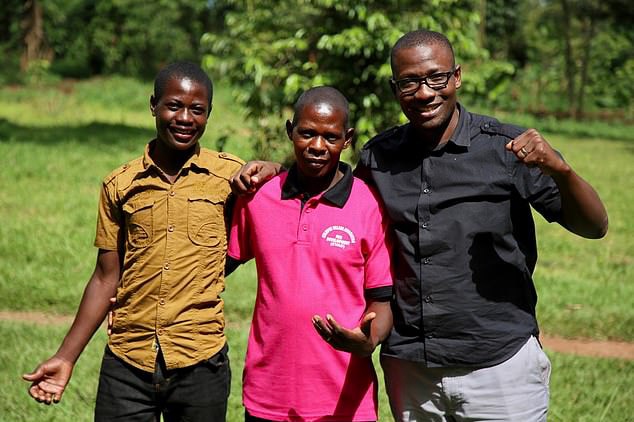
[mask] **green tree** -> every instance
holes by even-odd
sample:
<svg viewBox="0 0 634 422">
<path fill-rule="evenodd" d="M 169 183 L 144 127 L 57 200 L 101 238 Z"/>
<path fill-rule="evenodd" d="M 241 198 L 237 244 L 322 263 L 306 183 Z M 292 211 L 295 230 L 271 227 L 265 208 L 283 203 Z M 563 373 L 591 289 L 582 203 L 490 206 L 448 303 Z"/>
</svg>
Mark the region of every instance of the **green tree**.
<svg viewBox="0 0 634 422">
<path fill-rule="evenodd" d="M 525 42 L 528 59 L 525 65 L 517 72 L 515 92 L 529 92 L 527 105 L 529 109 L 547 111 L 560 111 L 577 118 L 584 117 L 588 109 L 595 110 L 602 108 L 627 109 L 632 105 L 631 97 L 633 80 L 628 62 L 634 59 L 632 24 L 634 20 L 634 13 L 624 0 L 524 0 L 522 32 Z"/>
<path fill-rule="evenodd" d="M 389 52 L 392 45 L 403 33 L 413 29 L 426 28 L 443 32 L 453 42 L 463 62 L 488 58 L 486 52 L 477 46 L 478 16 L 471 1 L 458 0 L 407 1 L 299 0 L 218 0 L 213 3 L 217 14 L 223 17 L 224 26 L 205 34 L 201 40 L 205 53 L 202 61 L 219 82 L 235 86 L 236 98 L 246 109 L 258 157 L 281 159 L 290 150 L 280 146 L 288 143 L 284 141 L 283 121 L 290 116 L 289 108 L 303 90 L 315 85 L 332 85 L 341 90 L 351 102 L 351 116 L 361 144 L 379 131 L 399 123 L 399 110 L 388 83 L 390 77 Z M 482 81 L 476 79 L 471 86 L 475 93 Z"/>
<path fill-rule="evenodd" d="M 51 65 L 51 70 L 63 76 L 79 77 L 92 75 L 117 73 L 150 78 L 164 63 L 178 59 L 199 60 L 200 35 L 210 26 L 211 9 L 208 2 L 181 0 L 157 0 L 150 2 L 142 2 L 131 0 L 96 1 L 92 0 L 49 0 L 45 1 L 27 0 L 5 0 L 0 6 L 0 51 L 10 56 L 23 57 L 23 63 L 43 59 Z"/>
</svg>

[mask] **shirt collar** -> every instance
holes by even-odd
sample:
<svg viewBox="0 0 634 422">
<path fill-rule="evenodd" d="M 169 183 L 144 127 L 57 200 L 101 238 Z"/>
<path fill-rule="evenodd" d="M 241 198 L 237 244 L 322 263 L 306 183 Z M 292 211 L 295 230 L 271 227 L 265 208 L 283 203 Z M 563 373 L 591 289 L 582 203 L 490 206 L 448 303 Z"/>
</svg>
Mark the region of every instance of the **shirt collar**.
<svg viewBox="0 0 634 422">
<path fill-rule="evenodd" d="M 464 107 L 457 103 L 456 105 L 459 112 L 459 119 L 456 127 L 452 135 L 448 141 L 458 146 L 465 147 L 465 148 L 470 146 L 470 138 L 471 140 L 469 125 L 469 114 Z"/>
<path fill-rule="evenodd" d="M 352 169 L 349 165 L 343 162 L 339 162 L 338 168 L 343 172 L 343 177 L 333 186 L 321 195 L 322 198 L 327 200 L 337 207 L 342 208 L 348 200 L 352 189 L 353 183 Z M 289 170 L 287 177 L 282 187 L 281 199 L 285 200 L 306 194 L 299 181 L 298 173 L 296 164 L 293 164 Z"/>
<path fill-rule="evenodd" d="M 201 169 L 210 170 L 208 166 L 205 166 L 200 157 L 200 153 L 201 149 L 200 144 L 197 143 L 195 146 L 195 150 L 193 154 L 187 161 L 183 166 L 181 170 L 189 168 L 195 166 Z M 143 159 L 143 167 L 146 172 L 150 167 L 158 168 L 159 167 L 155 164 L 150 155 L 150 152 L 154 147 L 158 141 L 154 139 L 147 144 L 145 148 Z"/>
<path fill-rule="evenodd" d="M 459 147 L 461 150 L 469 147 L 471 138 L 469 126 L 470 126 L 470 117 L 465 108 L 458 103 L 456 105 L 459 112 L 459 120 L 453 133 L 446 143 L 435 147 L 434 151 L 444 150 L 446 148 Z M 411 124 L 412 123 L 407 123 L 404 128 L 402 139 L 404 143 L 411 143 L 414 145 L 419 145 L 419 139 Z"/>
</svg>

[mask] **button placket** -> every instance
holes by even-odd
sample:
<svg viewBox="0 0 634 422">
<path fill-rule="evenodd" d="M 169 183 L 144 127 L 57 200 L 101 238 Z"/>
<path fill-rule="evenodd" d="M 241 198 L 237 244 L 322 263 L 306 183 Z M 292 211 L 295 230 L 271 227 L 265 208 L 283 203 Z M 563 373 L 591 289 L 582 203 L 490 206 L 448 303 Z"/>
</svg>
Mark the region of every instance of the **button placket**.
<svg viewBox="0 0 634 422">
<path fill-rule="evenodd" d="M 309 242 L 310 240 L 311 223 L 314 209 L 313 206 L 313 200 L 309 199 L 304 205 L 300 212 L 300 216 L 298 230 L 298 241 L 303 242 Z"/>
</svg>

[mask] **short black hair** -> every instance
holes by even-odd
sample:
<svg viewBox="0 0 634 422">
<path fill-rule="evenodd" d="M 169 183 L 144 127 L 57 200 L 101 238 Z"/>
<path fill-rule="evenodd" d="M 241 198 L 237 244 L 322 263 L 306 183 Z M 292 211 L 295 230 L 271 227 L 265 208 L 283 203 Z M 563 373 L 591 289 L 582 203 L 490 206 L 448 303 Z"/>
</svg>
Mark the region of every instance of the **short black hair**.
<svg viewBox="0 0 634 422">
<path fill-rule="evenodd" d="M 396 42 L 392 48 L 390 58 L 392 72 L 394 72 L 394 64 L 396 52 L 403 49 L 433 44 L 439 44 L 451 52 L 452 60 L 452 66 L 455 66 L 455 57 L 453 48 L 451 43 L 446 36 L 439 32 L 423 29 L 412 31 L 405 34 Z"/>
<path fill-rule="evenodd" d="M 294 113 L 292 121 L 292 126 L 295 127 L 300 113 L 306 105 L 311 104 L 327 103 L 344 112 L 345 114 L 345 130 L 349 129 L 350 125 L 349 120 L 349 103 L 345 96 L 336 88 L 328 86 L 320 86 L 311 88 L 302 93 L 294 105 Z"/>
<path fill-rule="evenodd" d="M 203 69 L 199 65 L 186 61 L 176 61 L 167 65 L 160 70 L 156 76 L 154 83 L 154 91 L 153 95 L 156 102 L 163 95 L 165 87 L 168 81 L 172 79 L 189 79 L 206 87 L 208 95 L 208 108 L 210 111 L 213 97 L 213 85 L 211 79 Z"/>
</svg>

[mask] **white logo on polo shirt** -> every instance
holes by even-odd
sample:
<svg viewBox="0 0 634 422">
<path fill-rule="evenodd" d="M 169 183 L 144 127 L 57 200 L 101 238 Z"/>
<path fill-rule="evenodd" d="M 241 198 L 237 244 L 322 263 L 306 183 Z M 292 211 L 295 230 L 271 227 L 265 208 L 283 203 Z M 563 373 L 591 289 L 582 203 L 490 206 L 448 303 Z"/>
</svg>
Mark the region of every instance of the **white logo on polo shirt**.
<svg viewBox="0 0 634 422">
<path fill-rule="evenodd" d="M 334 225 L 336 226 L 331 226 L 324 230 L 321 237 L 327 241 L 330 246 L 339 248 L 344 249 L 351 244 L 354 244 L 356 240 L 354 235 L 352 231 L 346 227 L 342 226 Z"/>
</svg>

